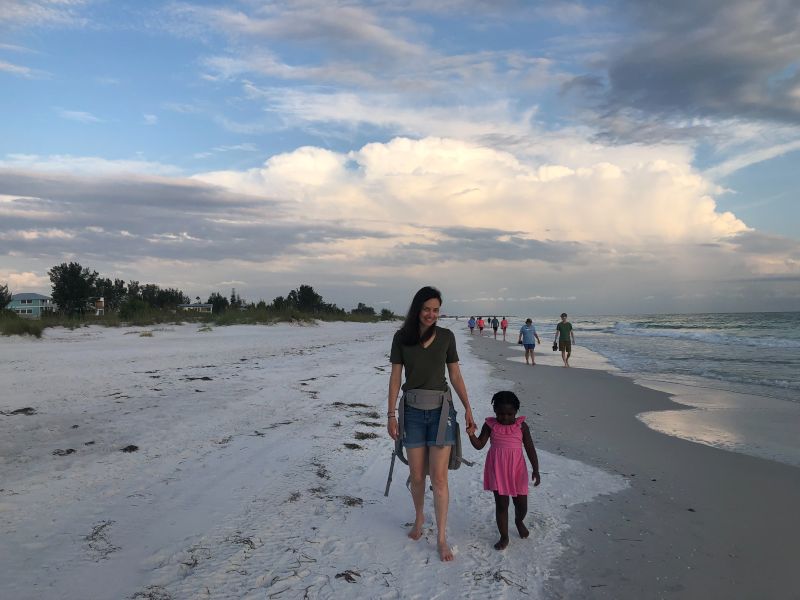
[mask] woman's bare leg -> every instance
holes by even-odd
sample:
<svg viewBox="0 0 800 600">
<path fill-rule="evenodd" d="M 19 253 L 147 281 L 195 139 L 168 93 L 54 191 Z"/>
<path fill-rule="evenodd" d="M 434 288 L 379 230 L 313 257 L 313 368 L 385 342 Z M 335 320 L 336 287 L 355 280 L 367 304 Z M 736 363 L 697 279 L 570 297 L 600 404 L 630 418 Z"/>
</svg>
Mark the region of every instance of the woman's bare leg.
<svg viewBox="0 0 800 600">
<path fill-rule="evenodd" d="M 448 468 L 449 458 L 452 446 L 439 446 L 430 447 L 430 455 L 429 464 L 431 481 L 433 488 L 434 504 L 437 526 L 437 547 L 442 561 L 451 561 L 454 557 L 447 541 L 446 533 L 449 499 L 448 476 Z"/>
<path fill-rule="evenodd" d="M 425 485 L 428 457 L 428 449 L 424 447 L 406 449 L 408 461 L 409 462 L 411 491 L 415 512 L 415 519 L 414 524 L 407 536 L 414 540 L 418 540 L 421 536 L 424 523 L 424 499 Z"/>
</svg>

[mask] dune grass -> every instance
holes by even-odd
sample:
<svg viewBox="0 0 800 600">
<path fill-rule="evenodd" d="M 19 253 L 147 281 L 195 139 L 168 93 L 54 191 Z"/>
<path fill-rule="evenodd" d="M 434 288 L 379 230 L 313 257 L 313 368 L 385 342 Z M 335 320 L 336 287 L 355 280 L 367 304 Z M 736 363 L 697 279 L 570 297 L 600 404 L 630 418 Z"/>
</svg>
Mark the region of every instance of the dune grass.
<svg viewBox="0 0 800 600">
<path fill-rule="evenodd" d="M 7 336 L 18 335 L 29 335 L 40 338 L 45 326 L 39 321 L 20 317 L 12 311 L 6 310 L 0 311 L 0 334 Z"/>
<path fill-rule="evenodd" d="M 211 325 L 222 326 L 241 324 L 310 323 L 317 321 L 376 322 L 380 321 L 380 316 L 339 311 L 307 313 L 292 309 L 280 311 L 264 308 L 250 308 L 243 310 L 229 310 L 219 314 L 201 313 L 168 309 L 155 309 L 147 307 L 125 314 L 111 313 L 101 316 L 90 315 L 76 316 L 67 316 L 54 313 L 47 314 L 38 320 L 24 319 L 10 311 L 0 312 L 0 334 L 9 336 L 14 335 L 30 335 L 41 337 L 43 330 L 49 327 L 62 327 L 73 329 L 97 325 L 109 327 L 122 327 L 127 326 L 146 327 L 161 324 L 197 323 L 204 326 L 203 331 L 211 331 Z"/>
</svg>

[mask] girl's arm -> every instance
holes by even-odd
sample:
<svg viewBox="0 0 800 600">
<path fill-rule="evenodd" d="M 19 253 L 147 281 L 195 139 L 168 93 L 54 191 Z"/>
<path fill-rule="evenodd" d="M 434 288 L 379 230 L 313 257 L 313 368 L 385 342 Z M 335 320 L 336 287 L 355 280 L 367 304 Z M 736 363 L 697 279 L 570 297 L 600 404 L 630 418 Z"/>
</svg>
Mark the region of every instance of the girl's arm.
<svg viewBox="0 0 800 600">
<path fill-rule="evenodd" d="M 480 433 L 479 437 L 475 437 L 474 432 L 469 433 L 469 438 L 472 445 L 475 449 L 480 450 L 484 447 L 489 439 L 490 435 L 490 429 L 487 424 L 484 423 Z"/>
<path fill-rule="evenodd" d="M 534 333 L 536 339 L 539 344 L 541 345 L 542 342 L 541 341 L 537 333 Z"/>
<path fill-rule="evenodd" d="M 540 478 L 538 457 L 536 452 L 528 425 L 522 422 L 523 442 L 528 458 L 532 466 L 532 479 L 534 482 L 534 486 L 538 486 L 540 483 Z"/>
<path fill-rule="evenodd" d="M 398 436 L 398 426 L 396 406 L 398 397 L 401 387 L 403 365 L 400 363 L 393 363 L 391 371 L 389 386 L 388 397 L 387 424 L 387 431 L 392 439 L 396 440 Z"/>
<path fill-rule="evenodd" d="M 465 424 L 467 432 L 476 426 L 474 420 L 466 389 L 460 369 L 459 363 L 455 362 L 453 363 L 447 363 L 450 383 L 456 392 L 464 407 L 465 413 Z"/>
</svg>

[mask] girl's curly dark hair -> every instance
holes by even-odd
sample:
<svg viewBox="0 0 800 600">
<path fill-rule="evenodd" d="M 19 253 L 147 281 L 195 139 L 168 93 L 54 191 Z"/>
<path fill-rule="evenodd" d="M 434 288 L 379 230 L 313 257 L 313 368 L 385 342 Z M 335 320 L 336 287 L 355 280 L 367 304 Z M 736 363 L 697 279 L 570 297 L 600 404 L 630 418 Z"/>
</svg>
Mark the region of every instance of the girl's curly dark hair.
<svg viewBox="0 0 800 600">
<path fill-rule="evenodd" d="M 515 411 L 519 411 L 520 406 L 520 402 L 517 396 L 511 391 L 501 391 L 494 394 L 491 401 L 492 406 L 496 410 L 500 405 L 512 406 Z"/>
</svg>

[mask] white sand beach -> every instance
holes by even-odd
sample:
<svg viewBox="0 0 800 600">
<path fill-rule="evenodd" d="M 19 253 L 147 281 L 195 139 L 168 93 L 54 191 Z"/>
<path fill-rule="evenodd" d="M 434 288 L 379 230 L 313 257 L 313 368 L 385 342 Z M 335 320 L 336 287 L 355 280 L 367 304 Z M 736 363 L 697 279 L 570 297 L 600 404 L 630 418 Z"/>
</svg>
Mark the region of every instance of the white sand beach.
<svg viewBox="0 0 800 600">
<path fill-rule="evenodd" d="M 437 559 L 430 497 L 425 536 L 415 543 L 405 536 L 413 511 L 400 462 L 388 498 L 383 495 L 392 445 L 384 428 L 390 338 L 396 324 L 325 323 L 317 325 L 235 326 L 199 331 L 197 324 L 151 328 L 47 330 L 42 339 L 0 338 L 0 572 L 0 597 L 13 599 L 166 598 L 545 598 L 548 581 L 563 579 L 555 564 L 564 551 L 570 509 L 630 486 L 625 477 L 539 447 L 543 483 L 530 493 L 528 523 L 531 539 L 514 539 L 504 553 L 492 549 L 496 534 L 492 494 L 482 491 L 482 455 L 466 445 L 465 456 L 479 464 L 451 473 L 450 540 L 457 559 L 445 565 Z M 462 329 L 454 322 L 463 371 L 478 421 L 489 415 L 491 393 L 516 385 L 473 354 Z M 532 415 L 534 438 L 540 426 Z"/>
</svg>

